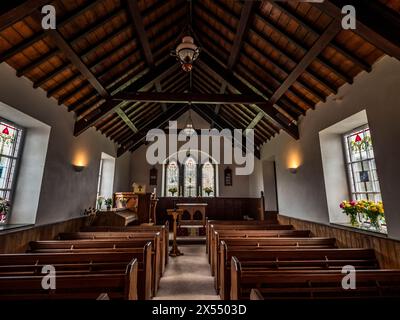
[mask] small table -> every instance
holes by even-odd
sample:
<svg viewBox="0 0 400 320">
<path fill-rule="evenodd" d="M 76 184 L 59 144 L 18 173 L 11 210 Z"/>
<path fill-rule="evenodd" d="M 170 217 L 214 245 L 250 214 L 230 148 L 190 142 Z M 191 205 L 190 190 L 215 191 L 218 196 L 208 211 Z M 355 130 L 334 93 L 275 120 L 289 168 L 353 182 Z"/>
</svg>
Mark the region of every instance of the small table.
<svg viewBox="0 0 400 320">
<path fill-rule="evenodd" d="M 177 239 L 177 221 L 181 216 L 183 213 L 183 209 L 167 209 L 167 213 L 173 217 L 173 243 L 172 248 L 169 254 L 172 257 L 183 255 L 183 253 L 179 251 L 177 244 L 176 237 Z"/>
<path fill-rule="evenodd" d="M 196 211 L 199 211 L 201 213 L 202 217 L 202 219 L 200 220 L 203 226 L 205 226 L 206 209 L 207 203 L 177 203 L 176 206 L 183 211 L 187 211 L 190 215 L 190 220 L 193 221 L 194 221 L 194 215 Z"/>
</svg>

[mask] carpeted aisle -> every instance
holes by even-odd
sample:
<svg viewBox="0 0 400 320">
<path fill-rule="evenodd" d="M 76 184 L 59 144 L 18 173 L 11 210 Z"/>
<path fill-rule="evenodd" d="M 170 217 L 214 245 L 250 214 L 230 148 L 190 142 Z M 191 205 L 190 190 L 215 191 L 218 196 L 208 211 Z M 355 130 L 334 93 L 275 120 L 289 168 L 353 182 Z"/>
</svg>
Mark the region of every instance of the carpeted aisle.
<svg viewBox="0 0 400 320">
<path fill-rule="evenodd" d="M 201 245 L 180 245 L 179 248 L 185 255 L 174 258 L 170 257 L 166 270 L 160 282 L 160 287 L 154 300 L 219 300 L 219 296 L 216 294 L 213 283 L 214 279 L 211 275 L 210 268 L 205 250 L 205 244 Z"/>
</svg>

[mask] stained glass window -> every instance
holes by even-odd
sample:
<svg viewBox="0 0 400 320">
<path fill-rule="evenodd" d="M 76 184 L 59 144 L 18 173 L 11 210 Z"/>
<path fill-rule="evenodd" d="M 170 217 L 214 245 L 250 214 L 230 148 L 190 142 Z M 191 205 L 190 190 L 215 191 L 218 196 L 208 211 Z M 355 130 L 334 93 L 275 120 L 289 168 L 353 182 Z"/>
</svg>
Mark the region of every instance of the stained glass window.
<svg viewBox="0 0 400 320">
<path fill-rule="evenodd" d="M 173 161 L 167 165 L 166 174 L 166 195 L 169 196 L 178 196 L 179 184 L 179 168 L 177 162 Z"/>
<path fill-rule="evenodd" d="M 377 202 L 382 200 L 378 176 L 375 162 L 373 146 L 369 128 L 367 126 L 360 129 L 356 130 L 344 135 L 344 139 L 346 154 L 347 170 L 351 192 L 352 200 L 369 200 Z"/>
<path fill-rule="evenodd" d="M 23 131 L 22 129 L 4 120 L 0 119 L 0 198 L 8 201 L 12 201 L 12 193 L 14 185 L 15 185 L 17 168 L 18 163 Z M 6 220 L 2 218 L 2 222 L 6 222 Z"/>
<path fill-rule="evenodd" d="M 214 196 L 215 194 L 215 187 L 214 183 L 215 179 L 214 174 L 214 166 L 209 162 L 207 162 L 203 165 L 202 170 L 202 196 Z"/>
<path fill-rule="evenodd" d="M 197 165 L 195 161 L 192 157 L 188 157 L 190 158 L 187 158 L 184 164 L 184 196 L 186 197 L 190 197 L 197 196 L 196 188 L 197 184 Z"/>
</svg>

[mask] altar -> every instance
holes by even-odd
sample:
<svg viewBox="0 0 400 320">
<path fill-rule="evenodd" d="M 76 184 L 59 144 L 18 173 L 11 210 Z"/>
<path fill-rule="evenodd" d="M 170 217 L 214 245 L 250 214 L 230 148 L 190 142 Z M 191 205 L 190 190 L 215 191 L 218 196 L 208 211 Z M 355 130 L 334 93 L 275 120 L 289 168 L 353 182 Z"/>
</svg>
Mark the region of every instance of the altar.
<svg viewBox="0 0 400 320">
<path fill-rule="evenodd" d="M 196 225 L 203 226 L 204 228 L 206 221 L 206 208 L 208 204 L 206 203 L 178 203 L 177 202 L 176 207 L 184 212 L 188 212 L 189 214 L 189 219 L 181 219 L 180 226 L 189 225 Z M 200 213 L 201 217 L 200 219 L 196 219 L 196 213 Z"/>
</svg>

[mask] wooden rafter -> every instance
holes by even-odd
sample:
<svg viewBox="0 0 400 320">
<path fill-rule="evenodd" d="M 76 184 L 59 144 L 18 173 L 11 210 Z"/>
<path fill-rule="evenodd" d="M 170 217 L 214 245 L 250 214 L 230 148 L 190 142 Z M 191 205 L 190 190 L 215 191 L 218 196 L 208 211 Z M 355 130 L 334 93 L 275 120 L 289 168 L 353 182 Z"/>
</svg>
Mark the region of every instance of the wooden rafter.
<svg viewBox="0 0 400 320">
<path fill-rule="evenodd" d="M 176 65 L 176 60 L 170 58 L 165 61 L 153 69 L 149 71 L 137 80 L 132 83 L 125 88 L 125 90 L 132 91 L 137 91 L 141 89 L 147 85 L 152 84 L 157 80 L 163 77 L 170 71 L 175 69 Z M 113 112 L 118 106 L 120 102 L 113 100 L 110 98 L 87 116 L 81 119 L 75 123 L 74 135 L 79 135 L 97 122 L 97 121 L 111 112 Z"/>
<path fill-rule="evenodd" d="M 0 56 L 0 63 L 7 59 L 13 56 L 37 42 L 43 39 L 47 35 L 44 29 L 31 37 L 23 41 L 6 52 Z M 57 28 L 60 28 L 73 20 L 77 17 L 89 10 L 98 4 L 98 0 L 93 1 L 88 3 L 84 6 L 79 8 L 75 11 L 65 18 L 57 22 Z M 25 12 L 25 16 L 32 13 L 36 15 L 35 10 L 29 10 Z M 39 2 L 36 0 L 27 0 L 26 3 L 35 2 Z M 56 49 L 51 52 L 54 54 L 60 52 Z M 50 59 L 50 56 L 47 56 L 46 59 Z M 42 60 L 43 57 L 39 58 Z M 50 1 L 46 1 L 47 3 Z"/>
<path fill-rule="evenodd" d="M 164 93 L 152 92 L 131 92 L 125 91 L 115 95 L 112 99 L 117 101 L 146 102 L 172 103 L 177 104 L 187 103 L 206 104 L 221 104 L 225 103 L 230 104 L 267 104 L 265 99 L 255 94 L 214 94 L 184 93 L 170 93 L 162 92 Z"/>
<path fill-rule="evenodd" d="M 105 88 L 96 77 L 90 69 L 89 69 L 78 55 L 57 29 L 49 29 L 45 31 L 46 35 L 49 35 L 59 49 L 64 55 L 79 71 L 88 81 L 103 98 L 108 98 L 109 94 Z M 38 21 L 40 21 L 42 15 L 37 11 L 33 11 L 32 16 Z"/>
<path fill-rule="evenodd" d="M 246 45 L 265 59 L 278 70 L 282 73 L 288 75 L 291 71 L 284 65 L 282 65 L 275 57 L 266 56 L 264 52 L 250 42 L 246 42 Z M 258 31 L 254 29 L 249 29 L 249 32 L 254 35 L 273 49 L 290 61 L 290 63 L 295 65 L 298 63 L 280 48 L 279 48 Z M 335 94 L 338 90 L 323 78 L 311 70 L 307 70 L 307 75 L 313 78 Z M 242 56 L 249 59 L 259 67 L 264 70 L 272 82 L 277 82 L 277 85 L 281 85 L 279 81 L 274 74 L 274 73 L 268 70 L 252 57 L 242 51 Z M 222 20 L 217 18 L 209 9 L 199 2 L 198 5 L 201 9 L 230 32 L 234 32 L 233 28 L 228 24 Z M 310 86 L 307 82 L 301 79 L 298 79 L 297 84 L 303 87 L 315 96 L 324 101 L 325 97 L 314 88 Z M 209 24 L 208 27 L 214 32 L 218 33 L 218 29 Z M 198 17 L 204 24 L 205 22 L 204 18 Z M 206 34 L 203 34 L 207 37 L 211 37 Z"/>
<path fill-rule="evenodd" d="M 319 9 L 333 17 L 342 17 L 341 10 L 345 5 L 352 5 L 356 7 L 357 26 L 354 32 L 369 42 L 389 55 L 394 57 L 400 60 L 400 16 L 397 12 L 392 11 L 379 1 L 340 0 L 326 0 L 322 3 L 314 3 Z"/>
<path fill-rule="evenodd" d="M 305 71 L 316 58 L 337 35 L 341 30 L 341 25 L 340 20 L 334 19 L 325 31 L 321 36 L 314 44 L 299 63 L 296 67 L 289 75 L 284 82 L 275 92 L 272 96 L 270 100 L 271 103 L 276 103 L 286 92 L 297 80 Z"/>
<path fill-rule="evenodd" d="M 189 107 L 187 106 L 181 106 L 170 106 L 167 111 L 167 112 L 159 114 L 159 115 L 144 126 L 135 134 L 131 137 L 129 143 L 120 147 L 117 152 L 117 156 L 119 157 L 129 150 L 133 148 L 143 140 L 149 130 L 162 127 L 168 123 L 168 121 L 172 120 L 177 118 L 187 111 Z"/>
<path fill-rule="evenodd" d="M 193 105 L 193 110 L 210 123 L 212 122 L 221 130 L 225 129 L 229 129 L 232 133 L 233 135 L 234 126 L 233 126 L 227 121 L 220 116 L 214 114 L 203 108 L 199 106 L 195 105 Z M 254 145 L 254 155 L 258 158 L 260 158 L 260 151 Z M 245 144 L 242 143 L 244 153 L 247 149 L 245 145 Z"/>
<path fill-rule="evenodd" d="M 232 70 L 234 66 L 239 57 L 241 50 L 244 37 L 248 29 L 251 19 L 250 19 L 253 11 L 254 5 L 254 1 L 250 0 L 244 2 L 237 30 L 234 41 L 228 61 L 228 69 Z"/>
<path fill-rule="evenodd" d="M 27 16 L 32 12 L 45 5 L 49 3 L 49 0 L 27 0 L 19 5 L 12 8 L 6 6 L 6 10 L 0 10 L 0 31 L 1 31 L 9 27 L 23 19 Z M 3 7 L 6 4 L 2 3 Z"/>
<path fill-rule="evenodd" d="M 146 32 L 144 27 L 143 20 L 141 15 L 139 6 L 137 0 L 127 0 L 128 4 L 129 12 L 135 27 L 135 30 L 137 34 L 143 50 L 146 61 L 150 67 L 154 65 L 154 58 L 150 48 L 150 46 Z"/>
<path fill-rule="evenodd" d="M 308 22 L 297 14 L 291 9 L 289 7 L 278 1 L 268 0 L 273 6 L 277 8 L 287 16 L 291 19 L 295 21 L 305 29 L 316 37 L 320 37 L 320 32 L 315 30 L 315 28 Z M 361 58 L 356 56 L 356 55 L 348 50 L 338 43 L 333 40 L 329 46 L 337 51 L 347 59 L 363 70 L 370 72 L 372 69 L 371 65 L 370 65 Z"/>
<path fill-rule="evenodd" d="M 130 15 L 135 26 L 136 31 L 143 50 L 146 61 L 150 68 L 154 68 L 154 59 L 144 25 L 142 17 L 138 4 L 137 0 L 128 0 L 128 6 Z M 157 92 L 162 92 L 162 88 L 160 82 L 161 81 L 155 81 L 154 85 Z M 162 106 L 163 111 L 165 112 L 167 108 L 165 103 L 163 103 Z"/>
<path fill-rule="evenodd" d="M 230 71 L 226 69 L 220 64 L 216 61 L 204 50 L 200 58 L 200 61 L 204 68 L 215 74 L 220 78 L 224 79 L 233 87 L 241 93 L 245 93 L 254 92 L 253 88 L 249 87 L 239 79 Z M 275 122 L 282 128 L 290 135 L 295 139 L 299 139 L 299 135 L 297 125 L 286 118 L 286 122 L 283 115 L 279 115 L 279 111 L 269 102 L 266 99 L 264 104 L 256 105 L 259 108 L 264 111 L 267 116 Z"/>
</svg>

